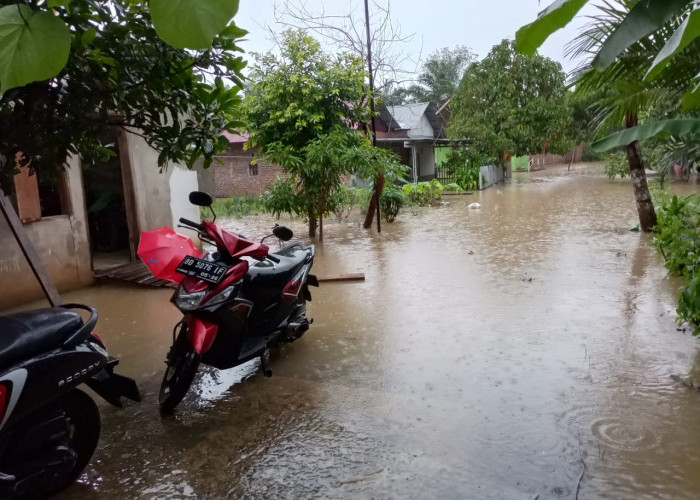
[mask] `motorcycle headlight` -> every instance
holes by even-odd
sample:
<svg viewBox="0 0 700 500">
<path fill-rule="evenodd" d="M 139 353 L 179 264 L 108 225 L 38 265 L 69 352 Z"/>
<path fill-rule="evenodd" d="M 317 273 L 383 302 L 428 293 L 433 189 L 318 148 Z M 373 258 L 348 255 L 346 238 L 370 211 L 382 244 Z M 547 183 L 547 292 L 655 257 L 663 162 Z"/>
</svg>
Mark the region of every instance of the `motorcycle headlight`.
<svg viewBox="0 0 700 500">
<path fill-rule="evenodd" d="M 184 290 L 184 287 L 181 287 L 178 291 L 177 295 L 174 302 L 177 307 L 182 310 L 194 310 L 198 308 L 201 302 L 205 296 L 207 292 L 207 290 L 197 292 L 189 293 Z"/>
<path fill-rule="evenodd" d="M 217 294 L 210 299 L 205 305 L 207 309 L 215 307 L 220 305 L 224 302 L 227 301 L 237 288 L 237 285 L 232 285 L 227 287 Z"/>
</svg>

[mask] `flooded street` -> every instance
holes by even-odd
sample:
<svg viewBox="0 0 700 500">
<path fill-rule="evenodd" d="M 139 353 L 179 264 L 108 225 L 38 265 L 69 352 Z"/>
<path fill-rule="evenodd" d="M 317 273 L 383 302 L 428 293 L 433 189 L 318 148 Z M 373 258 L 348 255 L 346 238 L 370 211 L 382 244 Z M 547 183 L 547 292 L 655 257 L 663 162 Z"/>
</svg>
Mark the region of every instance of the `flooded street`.
<svg viewBox="0 0 700 500">
<path fill-rule="evenodd" d="M 314 323 L 302 339 L 273 353 L 271 379 L 258 374 L 256 362 L 226 372 L 203 368 L 188 396 L 172 417 L 158 415 L 157 393 L 178 312 L 168 301 L 171 291 L 104 284 L 64 295 L 66 301 L 85 301 L 100 310 L 97 332 L 120 362 L 118 372 L 136 378 L 145 400 L 118 410 L 100 402 L 104 426 L 99 447 L 80 482 L 58 497 L 62 499 L 248 498 L 252 499 L 419 498 L 529 499 L 572 498 L 700 498 L 700 395 L 670 378 L 673 374 L 700 380 L 698 339 L 676 329 L 675 310 L 681 280 L 670 278 L 645 234 L 627 231 L 638 222 L 630 182 L 583 174 L 543 177 L 516 173 L 511 183 L 466 196 L 445 196 L 446 206 L 404 211 L 393 224 L 383 223 L 381 235 L 350 224 L 327 224 L 324 244 L 318 244 L 313 272 L 320 276 L 364 272 L 365 282 L 321 283 L 309 308 Z M 229 222 L 229 227 L 258 238 L 274 222 L 270 216 Z M 303 222 L 291 223 L 298 237 L 305 234 Z M 477 200 L 480 211 L 466 208 Z"/>
</svg>

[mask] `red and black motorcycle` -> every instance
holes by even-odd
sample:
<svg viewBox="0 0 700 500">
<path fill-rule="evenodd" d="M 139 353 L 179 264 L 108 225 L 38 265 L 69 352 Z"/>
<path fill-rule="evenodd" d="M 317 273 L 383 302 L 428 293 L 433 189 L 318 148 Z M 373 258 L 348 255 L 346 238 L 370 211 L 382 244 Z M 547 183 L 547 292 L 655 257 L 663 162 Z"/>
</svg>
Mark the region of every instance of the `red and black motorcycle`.
<svg viewBox="0 0 700 500">
<path fill-rule="evenodd" d="M 280 342 L 291 342 L 302 336 L 311 322 L 306 316 L 306 302 L 311 300 L 308 285 L 319 286 L 316 277 L 310 274 L 314 256 L 314 246 L 297 243 L 288 244 L 273 253 L 263 242 L 272 235 L 285 242 L 293 237 L 292 230 L 283 226 L 274 226 L 273 233 L 259 242 L 253 242 L 240 235 L 227 232 L 215 224 L 216 216 L 211 206 L 213 200 L 207 193 L 196 191 L 189 195 L 190 203 L 211 209 L 214 218 L 198 223 L 181 218 L 179 227 L 196 230 L 201 240 L 216 248 L 211 251 L 198 251 L 190 239 L 164 227 L 142 233 L 138 253 L 154 276 L 179 284 L 170 301 L 185 315 L 173 330 L 173 343 L 166 359 L 167 367 L 160 389 L 159 400 L 162 410 L 169 411 L 175 408 L 186 394 L 201 362 L 219 369 L 228 369 L 260 356 L 262 371 L 268 376 L 269 348 Z"/>
</svg>

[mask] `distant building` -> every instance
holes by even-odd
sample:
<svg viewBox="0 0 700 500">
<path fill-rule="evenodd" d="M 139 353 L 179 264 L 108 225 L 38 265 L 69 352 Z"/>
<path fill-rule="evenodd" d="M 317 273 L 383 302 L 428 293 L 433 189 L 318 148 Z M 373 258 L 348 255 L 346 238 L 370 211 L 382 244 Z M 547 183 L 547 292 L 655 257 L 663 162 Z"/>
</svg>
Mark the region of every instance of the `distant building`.
<svg viewBox="0 0 700 500">
<path fill-rule="evenodd" d="M 444 152 L 451 149 L 452 140 L 446 138 L 445 130 L 448 110 L 446 103 L 439 107 L 436 103 L 420 103 L 390 106 L 380 105 L 379 112 L 379 119 L 376 123 L 377 129 L 376 142 L 378 146 L 391 150 L 397 154 L 403 163 L 411 167 L 411 178 L 414 182 L 434 179 L 436 172 L 436 156 L 444 156 Z"/>
<path fill-rule="evenodd" d="M 227 197 L 235 195 L 260 195 L 272 184 L 276 181 L 277 177 L 285 178 L 289 176 L 280 165 L 264 162 L 253 163 L 254 155 L 256 150 L 244 150 L 243 146 L 248 139 L 248 133 L 234 134 L 223 132 L 232 145 L 225 153 L 216 157 L 212 165 L 214 190 L 212 194 L 216 197 Z"/>
</svg>

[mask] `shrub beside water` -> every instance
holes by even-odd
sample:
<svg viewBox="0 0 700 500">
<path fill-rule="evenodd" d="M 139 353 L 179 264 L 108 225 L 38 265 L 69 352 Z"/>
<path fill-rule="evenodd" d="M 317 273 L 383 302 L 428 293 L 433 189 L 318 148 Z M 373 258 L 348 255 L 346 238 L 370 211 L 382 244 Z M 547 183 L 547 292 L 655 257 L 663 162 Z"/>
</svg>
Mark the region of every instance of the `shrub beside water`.
<svg viewBox="0 0 700 500">
<path fill-rule="evenodd" d="M 418 206 L 430 206 L 438 204 L 441 200 L 441 195 L 444 188 L 440 182 L 435 179 L 424 182 L 419 182 L 415 184 L 406 184 L 402 187 L 402 191 L 405 196 L 408 204 Z"/>
<path fill-rule="evenodd" d="M 700 335 L 700 194 L 695 194 L 684 196 L 671 195 L 667 192 L 658 190 L 654 194 L 657 216 L 657 225 L 654 230 L 655 234 L 654 244 L 664 257 L 666 266 L 672 274 L 686 277 L 686 286 L 681 294 L 677 310 L 677 323 L 682 324 L 687 323 L 693 330 L 694 335 Z"/>
<path fill-rule="evenodd" d="M 226 198 L 216 198 L 213 203 L 212 206 L 217 216 L 240 216 L 260 214 L 265 211 L 263 204 L 258 196 L 249 196 L 239 195 Z M 211 213 L 208 208 L 200 207 L 200 213 L 202 218 L 211 218 Z"/>
</svg>

